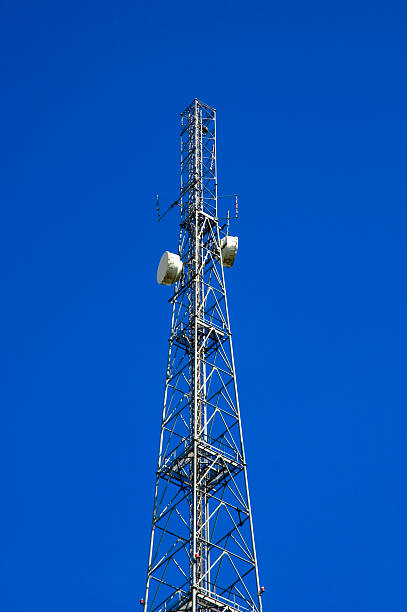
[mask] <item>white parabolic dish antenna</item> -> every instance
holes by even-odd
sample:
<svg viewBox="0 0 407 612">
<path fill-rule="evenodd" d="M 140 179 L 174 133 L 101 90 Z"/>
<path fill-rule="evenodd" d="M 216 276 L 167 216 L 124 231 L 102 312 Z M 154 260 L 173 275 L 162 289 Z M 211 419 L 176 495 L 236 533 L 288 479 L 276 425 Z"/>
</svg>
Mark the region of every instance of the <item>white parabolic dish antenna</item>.
<svg viewBox="0 0 407 612">
<path fill-rule="evenodd" d="M 234 236 L 227 235 L 222 239 L 221 244 L 221 248 L 222 262 L 225 267 L 232 267 L 235 260 L 238 248 L 238 237 Z"/>
<path fill-rule="evenodd" d="M 179 255 L 172 253 L 168 251 L 165 251 L 162 256 L 158 267 L 157 274 L 157 282 L 162 285 L 171 285 L 179 279 L 181 275 L 183 267 L 183 264 L 179 256 Z"/>
</svg>

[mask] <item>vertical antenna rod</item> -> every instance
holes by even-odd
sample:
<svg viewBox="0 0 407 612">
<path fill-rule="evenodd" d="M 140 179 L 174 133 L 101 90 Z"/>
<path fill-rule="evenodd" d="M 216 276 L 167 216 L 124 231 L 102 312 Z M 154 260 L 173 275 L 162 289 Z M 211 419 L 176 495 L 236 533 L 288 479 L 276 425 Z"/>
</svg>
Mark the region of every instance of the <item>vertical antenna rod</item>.
<svg viewBox="0 0 407 612">
<path fill-rule="evenodd" d="M 228 223 L 220 227 L 217 210 L 216 110 L 195 99 L 181 115 L 181 182 L 179 203 L 181 214 L 178 254 L 164 252 L 157 274 L 159 284 L 173 285 L 171 330 L 167 368 L 145 598 L 141 600 L 145 612 L 197 611 L 262 612 L 261 589 L 259 582 L 249 493 L 224 274 L 224 269 L 233 265 L 238 245 L 237 237 L 228 236 Z"/>
</svg>

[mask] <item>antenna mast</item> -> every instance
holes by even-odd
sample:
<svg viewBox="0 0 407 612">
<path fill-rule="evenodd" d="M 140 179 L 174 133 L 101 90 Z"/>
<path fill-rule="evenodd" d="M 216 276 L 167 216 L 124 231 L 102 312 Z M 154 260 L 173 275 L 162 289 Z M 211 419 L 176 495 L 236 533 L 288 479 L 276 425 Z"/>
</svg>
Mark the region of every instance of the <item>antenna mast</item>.
<svg viewBox="0 0 407 612">
<path fill-rule="evenodd" d="M 217 213 L 216 113 L 214 109 L 195 99 L 181 115 L 181 182 L 180 197 L 170 208 L 178 204 L 181 214 L 178 254 L 164 252 L 156 277 L 160 284 L 173 285 L 171 330 L 165 389 L 145 598 L 141 601 L 145 612 L 197 611 L 262 612 L 262 588 L 259 583 L 245 458 L 224 275 L 224 268 L 232 266 L 237 252 L 238 238 L 228 235 L 229 222 L 221 226 Z"/>
</svg>

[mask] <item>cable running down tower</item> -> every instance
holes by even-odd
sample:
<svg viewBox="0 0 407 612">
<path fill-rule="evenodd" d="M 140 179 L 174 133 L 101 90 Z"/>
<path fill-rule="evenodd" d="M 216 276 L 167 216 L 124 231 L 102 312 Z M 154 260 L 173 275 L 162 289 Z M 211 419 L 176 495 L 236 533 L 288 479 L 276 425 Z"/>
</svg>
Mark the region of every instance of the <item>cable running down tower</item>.
<svg viewBox="0 0 407 612">
<path fill-rule="evenodd" d="M 232 266 L 237 252 L 238 238 L 229 235 L 229 216 L 219 220 L 217 211 L 216 113 L 214 109 L 195 99 L 181 115 L 181 179 L 180 198 L 169 207 L 179 207 L 181 216 L 178 253 L 164 252 L 158 269 L 157 279 L 160 284 L 175 286 L 171 299 L 172 317 L 156 484 L 145 597 L 141 601 L 145 612 L 262 612 L 262 588 L 259 581 L 231 336 L 224 276 L 224 269 Z"/>
</svg>

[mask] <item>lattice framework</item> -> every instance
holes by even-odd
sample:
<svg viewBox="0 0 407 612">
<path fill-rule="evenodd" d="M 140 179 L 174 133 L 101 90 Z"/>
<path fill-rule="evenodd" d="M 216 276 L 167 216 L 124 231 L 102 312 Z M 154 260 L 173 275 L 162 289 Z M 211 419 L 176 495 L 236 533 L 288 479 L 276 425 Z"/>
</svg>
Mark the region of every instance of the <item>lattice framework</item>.
<svg viewBox="0 0 407 612">
<path fill-rule="evenodd" d="M 229 230 L 229 222 L 222 224 L 217 215 L 216 114 L 214 109 L 195 99 L 181 115 L 181 183 L 179 204 L 181 216 L 179 242 L 179 254 L 184 264 L 183 275 L 175 285 L 172 299 L 172 316 L 161 431 L 145 599 L 143 612 L 211 611 L 261 612 L 262 608 L 235 370 L 220 242 Z"/>
</svg>

